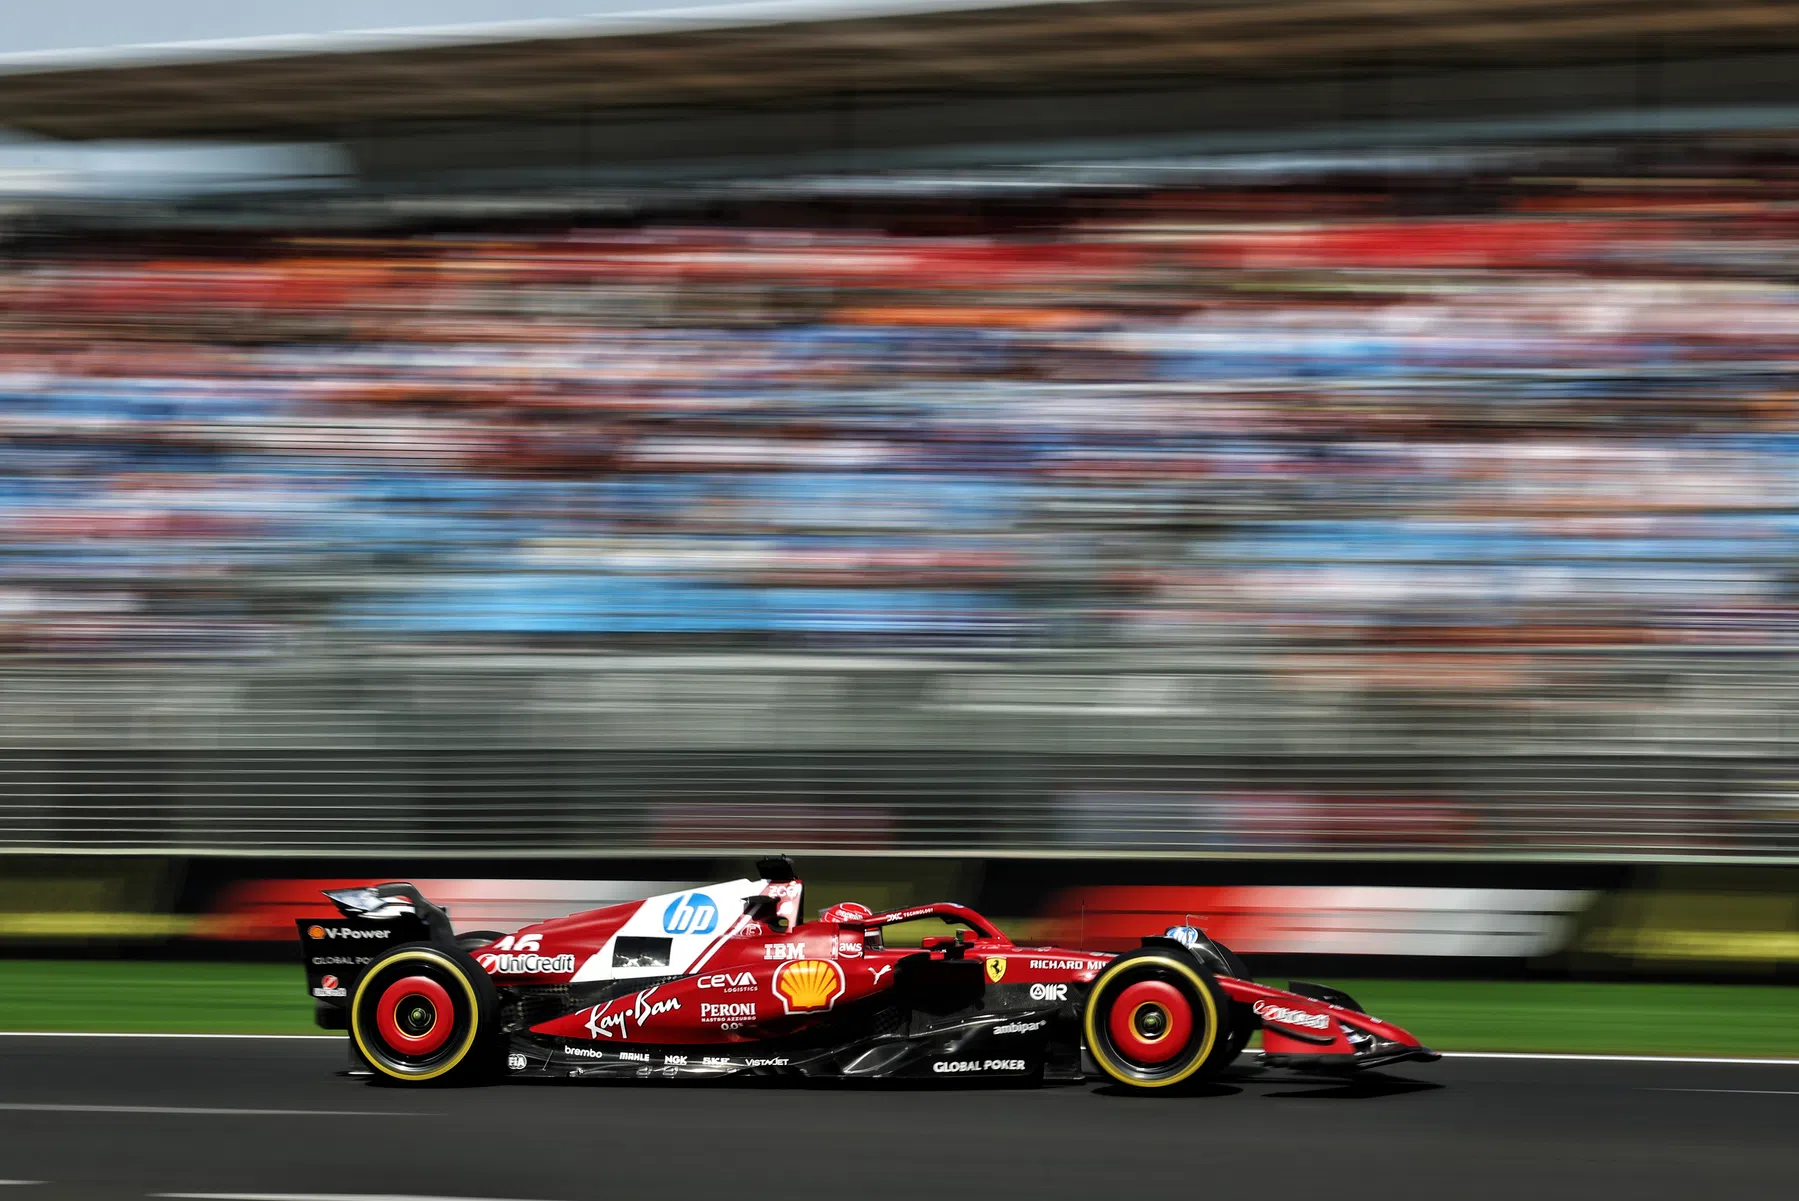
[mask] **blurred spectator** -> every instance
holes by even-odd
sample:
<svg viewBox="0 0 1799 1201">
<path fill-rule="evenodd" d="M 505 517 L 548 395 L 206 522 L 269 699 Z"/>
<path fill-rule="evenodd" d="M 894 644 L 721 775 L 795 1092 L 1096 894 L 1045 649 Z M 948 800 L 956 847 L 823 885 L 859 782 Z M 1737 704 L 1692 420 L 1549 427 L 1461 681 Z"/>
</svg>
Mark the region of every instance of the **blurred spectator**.
<svg viewBox="0 0 1799 1201">
<path fill-rule="evenodd" d="M 1665 192 L 1633 183 L 1510 187 L 1462 217 L 1407 217 L 1405 195 L 1317 186 L 1169 193 L 1074 209 L 1053 227 L 948 239 L 889 233 L 689 227 L 480 236 L 207 243 L 143 254 L 71 241 L 16 247 L 1 271 L 0 637 L 8 651 L 109 654 L 255 651 L 305 631 L 409 640 L 670 640 L 795 646 L 1260 641 L 1319 647 L 1787 642 L 1799 521 L 1785 490 L 1799 469 L 1799 291 L 1789 282 L 1796 237 L 1786 177 L 1740 166 L 1725 181 Z M 1369 679 L 1500 692 L 1536 686 L 1526 672 L 1440 676 L 1425 659 L 1365 657 Z"/>
</svg>

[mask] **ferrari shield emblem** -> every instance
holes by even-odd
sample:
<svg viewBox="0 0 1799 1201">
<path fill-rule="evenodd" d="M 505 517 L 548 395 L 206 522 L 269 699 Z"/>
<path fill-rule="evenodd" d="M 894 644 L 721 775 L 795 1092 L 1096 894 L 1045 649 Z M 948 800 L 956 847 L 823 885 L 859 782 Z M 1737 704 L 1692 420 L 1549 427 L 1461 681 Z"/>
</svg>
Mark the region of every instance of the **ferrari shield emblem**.
<svg viewBox="0 0 1799 1201">
<path fill-rule="evenodd" d="M 985 973 L 988 980 L 993 983 L 999 983 L 1005 975 L 1008 961 L 1004 958 L 994 957 L 985 960 Z"/>
</svg>

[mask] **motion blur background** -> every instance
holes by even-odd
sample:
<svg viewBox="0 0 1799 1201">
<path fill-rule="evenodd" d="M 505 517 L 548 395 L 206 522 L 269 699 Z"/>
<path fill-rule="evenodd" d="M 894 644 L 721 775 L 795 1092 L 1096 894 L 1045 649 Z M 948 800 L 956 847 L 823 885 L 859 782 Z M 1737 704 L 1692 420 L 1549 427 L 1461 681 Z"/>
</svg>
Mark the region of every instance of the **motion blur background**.
<svg viewBox="0 0 1799 1201">
<path fill-rule="evenodd" d="M 1799 960 L 1799 5 L 1782 0 L 1203 0 L 789 0 L 680 9 L 625 3 L 128 4 L 86 0 L 0 22 L 0 733 L 0 944 L 10 953 L 244 954 L 291 937 L 322 879 L 427 877 L 462 925 L 502 928 L 789 851 L 833 900 L 959 896 L 1033 931 L 1108 946 L 1190 912 L 1250 956 L 1334 956 L 1399 974 L 1783 975 Z"/>
</svg>

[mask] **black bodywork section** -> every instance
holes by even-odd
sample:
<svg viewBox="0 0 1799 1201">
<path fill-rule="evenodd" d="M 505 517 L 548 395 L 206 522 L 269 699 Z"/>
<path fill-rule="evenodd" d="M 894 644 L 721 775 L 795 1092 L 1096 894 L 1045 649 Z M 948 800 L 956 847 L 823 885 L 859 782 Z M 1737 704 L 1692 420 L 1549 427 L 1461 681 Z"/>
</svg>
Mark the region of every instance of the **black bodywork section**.
<svg viewBox="0 0 1799 1201">
<path fill-rule="evenodd" d="M 348 1028 L 349 998 L 355 982 L 370 962 L 388 947 L 408 942 L 429 941 L 452 947 L 457 944 L 448 912 L 428 901 L 411 883 L 390 883 L 376 887 L 327 893 L 341 916 L 330 920 L 296 919 L 296 925 L 305 962 L 308 992 L 315 1000 L 315 1021 L 321 1028 L 337 1030 Z M 336 979 L 336 984 L 326 984 L 327 977 Z"/>
<path fill-rule="evenodd" d="M 1364 1013 L 1367 1011 L 1354 998 L 1344 991 L 1324 985 L 1303 981 L 1289 981 L 1287 991 L 1342 1008 Z"/>
<path fill-rule="evenodd" d="M 591 1040 L 557 1038 L 531 1033 L 530 1025 L 653 986 L 653 980 L 548 989 L 502 990 L 503 1013 L 509 1040 L 508 1071 L 513 1077 L 588 1078 L 714 1077 L 739 1073 L 856 1079 L 951 1079 L 1077 1080 L 1081 1077 L 1078 1013 L 1085 986 L 1069 985 L 1066 998 L 1052 1002 L 1031 998 L 1028 986 L 988 984 L 978 959 L 945 959 L 922 952 L 899 961 L 892 991 L 842 1008 L 818 1025 L 790 1038 L 721 1045 L 597 1045 Z"/>
</svg>

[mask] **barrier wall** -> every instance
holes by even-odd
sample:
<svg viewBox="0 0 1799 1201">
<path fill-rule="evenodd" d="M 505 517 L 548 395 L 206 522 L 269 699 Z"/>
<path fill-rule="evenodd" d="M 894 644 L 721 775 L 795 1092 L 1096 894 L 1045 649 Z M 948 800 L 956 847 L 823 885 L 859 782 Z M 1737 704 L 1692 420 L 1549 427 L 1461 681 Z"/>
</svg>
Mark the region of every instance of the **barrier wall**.
<svg viewBox="0 0 1799 1201">
<path fill-rule="evenodd" d="M 401 654 L 347 645 L 260 663 L 14 664 L 0 672 L 0 851 L 340 858 L 355 856 L 550 858 L 753 855 L 772 845 L 805 854 L 1055 857 L 1394 858 L 1799 863 L 1799 795 L 1790 734 L 1799 728 L 1799 665 L 1787 651 L 1656 648 L 1307 652 L 1289 646 L 1092 652 L 752 655 Z"/>
<path fill-rule="evenodd" d="M 878 909 L 947 898 L 973 903 L 1017 939 L 1120 951 L 1172 924 L 1197 924 L 1268 971 L 1330 962 L 1341 970 L 1419 975 L 1510 974 L 1693 977 L 1789 977 L 1799 972 L 1799 872 L 1783 869 L 1406 864 L 1181 864 L 1140 861 L 819 858 L 799 862 L 808 879 L 807 911 L 854 899 Z M 281 958 L 291 954 L 296 918 L 331 915 L 320 889 L 405 879 L 450 910 L 456 928 L 510 931 L 530 922 L 744 873 L 749 864 L 729 859 L 355 863 L 325 875 L 303 861 L 78 859 L 18 859 L 0 890 L 0 950 L 7 954 L 109 953 Z"/>
</svg>

